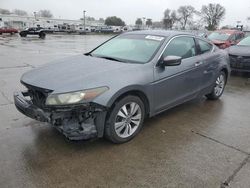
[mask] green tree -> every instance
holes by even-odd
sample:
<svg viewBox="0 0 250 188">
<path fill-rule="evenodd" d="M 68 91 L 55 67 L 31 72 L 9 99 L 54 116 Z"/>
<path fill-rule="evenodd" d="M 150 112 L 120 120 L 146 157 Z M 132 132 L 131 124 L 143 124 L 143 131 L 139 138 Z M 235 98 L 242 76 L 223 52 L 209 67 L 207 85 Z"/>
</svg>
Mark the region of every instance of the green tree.
<svg viewBox="0 0 250 188">
<path fill-rule="evenodd" d="M 137 18 L 136 22 L 135 20 L 135 24 L 139 29 L 141 27 L 143 23 L 141 18 Z"/>
<path fill-rule="evenodd" d="M 149 19 L 149 17 L 146 21 L 146 26 L 150 27 L 151 25 L 152 27 L 152 19 Z"/>
<path fill-rule="evenodd" d="M 105 21 L 105 24 L 109 26 L 125 26 L 125 23 L 122 19 L 115 16 L 110 16 L 112 17 L 107 17 Z"/>
<path fill-rule="evenodd" d="M 206 22 L 207 26 L 206 28 L 209 30 L 213 30 L 217 29 L 217 28 L 222 20 L 223 20 L 224 16 L 225 16 L 226 10 L 224 7 L 219 4 L 211 4 L 211 3 L 207 5 L 203 5 L 201 10 L 200 14 L 203 20 Z"/>
</svg>

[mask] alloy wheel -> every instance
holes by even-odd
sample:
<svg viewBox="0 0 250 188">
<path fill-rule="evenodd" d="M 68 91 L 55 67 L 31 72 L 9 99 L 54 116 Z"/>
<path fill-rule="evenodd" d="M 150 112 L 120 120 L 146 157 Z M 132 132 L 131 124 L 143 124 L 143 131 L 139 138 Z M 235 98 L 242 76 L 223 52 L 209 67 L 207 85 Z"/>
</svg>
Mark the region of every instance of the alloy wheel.
<svg viewBox="0 0 250 188">
<path fill-rule="evenodd" d="M 116 116 L 115 121 L 114 128 L 115 126 L 115 131 L 118 136 L 122 138 L 126 138 L 132 135 L 133 135 L 138 128 L 141 122 L 142 118 L 142 112 L 140 106 L 135 102 L 131 102 L 122 106 L 119 110 Z"/>
<path fill-rule="evenodd" d="M 220 96 L 222 93 L 224 89 L 225 85 L 225 80 L 224 75 L 221 74 L 216 80 L 216 84 L 214 90 L 214 92 L 216 96 Z"/>
</svg>

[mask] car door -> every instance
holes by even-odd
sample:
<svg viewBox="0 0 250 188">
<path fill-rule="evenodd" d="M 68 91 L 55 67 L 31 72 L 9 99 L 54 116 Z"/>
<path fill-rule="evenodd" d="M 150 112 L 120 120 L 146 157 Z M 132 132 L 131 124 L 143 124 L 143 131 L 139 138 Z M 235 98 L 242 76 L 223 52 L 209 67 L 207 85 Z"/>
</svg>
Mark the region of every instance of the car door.
<svg viewBox="0 0 250 188">
<path fill-rule="evenodd" d="M 218 53 L 214 50 L 214 46 L 210 43 L 204 40 L 196 38 L 196 43 L 198 47 L 198 53 L 200 58 L 202 62 L 202 66 L 200 68 L 202 75 L 201 82 L 201 90 L 205 90 L 204 92 L 206 93 L 206 89 L 210 89 L 209 88 L 213 83 L 217 73 L 216 71 L 219 64 L 218 62 L 220 57 Z"/>
<path fill-rule="evenodd" d="M 195 43 L 194 38 L 190 36 L 178 36 L 171 39 L 171 41 L 167 44 L 165 49 L 162 54 L 158 63 L 154 70 L 154 103 L 156 113 L 172 106 L 174 106 L 185 101 L 195 97 L 199 91 L 201 82 L 201 77 L 202 75 L 200 70 L 201 60 L 197 55 L 197 51 Z M 164 67 L 160 65 L 162 60 L 167 56 L 172 56 L 170 55 L 178 56 L 182 57 L 182 61 L 180 65 L 176 66 L 170 66 Z"/>
</svg>

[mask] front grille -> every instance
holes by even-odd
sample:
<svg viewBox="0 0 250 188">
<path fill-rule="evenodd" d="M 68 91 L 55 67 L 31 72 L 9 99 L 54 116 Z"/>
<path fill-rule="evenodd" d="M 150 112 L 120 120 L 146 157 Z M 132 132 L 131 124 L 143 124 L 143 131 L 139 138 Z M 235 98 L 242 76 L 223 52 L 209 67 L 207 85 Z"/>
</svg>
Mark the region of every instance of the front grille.
<svg viewBox="0 0 250 188">
<path fill-rule="evenodd" d="M 232 68 L 243 69 L 250 69 L 250 56 L 243 56 L 233 55 L 229 55 L 230 59 L 230 64 Z"/>
<path fill-rule="evenodd" d="M 46 99 L 48 96 L 52 91 L 52 90 L 45 89 L 33 86 L 23 83 L 28 89 L 28 93 L 29 92 L 32 103 L 36 106 L 43 109 L 45 107 Z"/>
<path fill-rule="evenodd" d="M 35 106 L 42 108 L 45 106 L 46 98 L 47 98 L 47 94 L 37 90 L 29 90 L 29 91 L 31 95 L 31 97 L 30 95 L 32 101 Z"/>
</svg>

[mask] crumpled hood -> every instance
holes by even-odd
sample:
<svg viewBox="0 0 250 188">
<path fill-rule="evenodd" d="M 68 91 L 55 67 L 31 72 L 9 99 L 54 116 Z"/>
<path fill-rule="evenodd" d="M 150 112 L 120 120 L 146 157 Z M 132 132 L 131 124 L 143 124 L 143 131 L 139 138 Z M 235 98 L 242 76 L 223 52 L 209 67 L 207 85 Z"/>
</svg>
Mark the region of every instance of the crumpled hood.
<svg viewBox="0 0 250 188">
<path fill-rule="evenodd" d="M 228 53 L 232 55 L 245 56 L 246 56 L 250 57 L 250 46 L 245 46 L 235 45 L 237 46 L 232 46 L 229 48 L 228 49 Z"/>
<path fill-rule="evenodd" d="M 91 88 L 99 87 L 104 86 L 108 86 L 112 82 L 118 78 L 123 74 L 129 74 L 130 70 L 134 69 L 138 64 L 123 63 L 99 58 L 82 55 L 78 55 L 60 60 L 53 63 L 48 64 L 44 66 L 30 71 L 24 74 L 21 79 L 22 83 L 42 88 L 52 90 L 56 93 L 65 92 L 76 91 Z"/>
<path fill-rule="evenodd" d="M 212 40 L 212 42 L 216 45 L 221 45 L 227 43 L 224 41 L 216 40 Z"/>
</svg>

